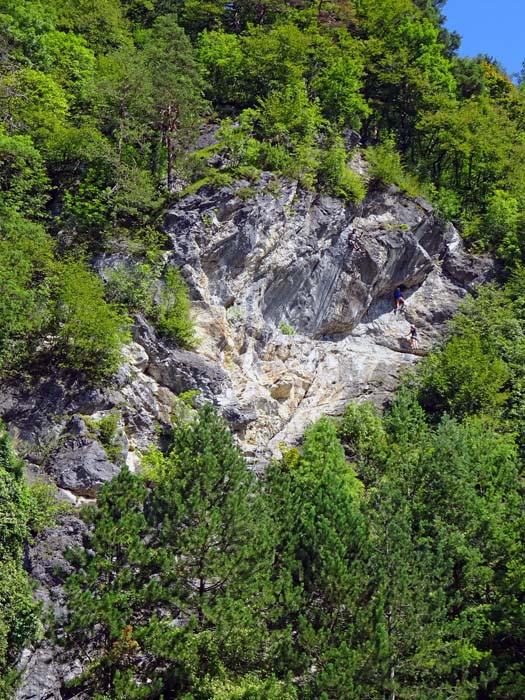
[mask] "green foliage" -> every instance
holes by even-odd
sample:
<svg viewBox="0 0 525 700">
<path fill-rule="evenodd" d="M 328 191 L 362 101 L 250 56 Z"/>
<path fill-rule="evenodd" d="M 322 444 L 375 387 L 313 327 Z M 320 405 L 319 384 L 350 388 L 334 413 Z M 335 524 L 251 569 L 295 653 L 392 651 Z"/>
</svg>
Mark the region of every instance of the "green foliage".
<svg viewBox="0 0 525 700">
<path fill-rule="evenodd" d="M 387 440 L 381 417 L 373 405 L 368 403 L 360 404 L 350 403 L 346 408 L 338 427 L 338 435 L 350 458 L 354 462 L 360 478 L 368 485 L 375 482 L 380 464 L 385 458 L 387 447 Z"/>
<path fill-rule="evenodd" d="M 197 47 L 197 55 L 204 68 L 206 78 L 209 86 L 213 87 L 213 95 L 219 104 L 228 104 L 234 102 L 240 102 L 243 98 L 242 85 L 244 74 L 244 57 L 239 38 L 235 35 L 220 31 L 209 31 L 204 30 L 199 37 Z"/>
<path fill-rule="evenodd" d="M 106 272 L 106 298 L 111 302 L 125 306 L 131 312 L 137 311 L 149 314 L 153 303 L 158 277 L 158 272 L 152 264 L 145 262 L 132 265 L 119 264 Z"/>
<path fill-rule="evenodd" d="M 362 200 L 366 194 L 366 187 L 362 178 L 347 165 L 348 154 L 341 140 L 336 138 L 330 147 L 323 151 L 319 166 L 318 177 L 318 181 L 321 187 L 331 194 L 356 204 Z"/>
<path fill-rule="evenodd" d="M 266 590 L 271 551 L 268 532 L 269 525 L 255 480 L 222 420 L 207 405 L 191 420 L 175 427 L 168 453 L 152 452 L 147 458 L 147 482 L 125 470 L 100 492 L 97 508 L 85 513 L 93 528 L 89 538 L 89 552 L 82 550 L 70 555 L 77 572 L 65 582 L 70 598 L 69 638 L 83 655 L 87 640 L 92 648 L 88 670 L 74 684 L 103 694 L 120 687 L 117 697 L 153 697 L 169 688 L 189 697 L 214 676 L 218 681 L 225 673 L 246 675 L 262 653 L 260 612 L 267 604 Z M 239 693 L 272 687 L 270 681 L 251 684 L 247 677 L 243 686 L 235 684 Z M 144 652 L 150 660 L 139 668 L 137 661 Z M 219 696 L 222 691 L 219 683 L 214 691 Z"/>
<path fill-rule="evenodd" d="M 50 524 L 56 511 L 49 501 L 44 513 L 35 518 L 35 509 L 38 503 L 43 503 L 34 487 L 30 491 L 23 478 L 21 461 L 17 459 L 13 453 L 10 441 L 3 426 L 0 431 L 0 558 L 2 562 L 0 569 L 0 697 L 6 700 L 13 695 L 12 684 L 17 679 L 13 669 L 23 648 L 34 639 L 39 629 L 39 604 L 33 600 L 32 587 L 28 576 L 23 567 L 23 554 L 24 546 L 30 535 L 41 527 Z"/>
<path fill-rule="evenodd" d="M 112 246 L 115 238 L 128 237 L 153 223 L 167 191 L 195 191 L 201 179 L 214 180 L 189 154 L 201 120 L 216 109 L 219 119 L 230 117 L 238 128 L 225 127 L 223 146 L 233 162 L 216 178 L 237 178 L 242 167 L 270 169 L 355 203 L 364 196 L 362 183 L 348 167 L 340 139 L 348 128 L 360 128 L 375 182 L 396 185 L 411 195 L 428 190 L 444 216 L 464 225 L 471 244 L 493 250 L 509 269 L 522 257 L 525 184 L 520 168 L 525 147 L 522 124 L 524 96 L 495 62 L 485 57 L 466 59 L 456 57 L 457 36 L 445 29 L 441 3 L 424 0 L 371 0 L 323 2 L 272 0 L 200 3 L 188 0 L 171 3 L 149 0 L 43 0 L 39 3 L 5 1 L 0 26 L 5 70 L 0 81 L 0 108 L 4 131 L 0 137 L 0 150 L 7 167 L 0 174 L 0 190 L 9 206 L 41 216 L 46 205 L 53 232 L 60 231 L 71 244 L 89 250 Z"/>
<path fill-rule="evenodd" d="M 275 668 L 293 669 L 295 675 L 304 674 L 306 686 L 303 697 L 323 697 L 325 693 L 338 698 L 349 697 L 348 688 L 353 690 L 368 640 L 363 633 L 367 622 L 367 573 L 361 556 L 366 548 L 366 528 L 361 511 L 363 488 L 351 467 L 347 464 L 333 424 L 327 419 L 322 419 L 307 432 L 300 454 L 287 453 L 282 461 L 271 466 L 267 476 L 267 490 L 272 509 L 276 515 L 277 533 L 276 563 L 274 581 L 277 604 L 273 612 L 272 628 L 276 629 Z M 310 665 L 316 660 L 316 671 L 310 671 Z"/>
<path fill-rule="evenodd" d="M 109 460 L 116 464 L 123 462 L 122 447 L 118 440 L 119 434 L 119 424 L 121 417 L 120 413 L 115 410 L 110 412 L 106 415 L 96 419 L 89 416 L 83 416 L 86 425 L 94 432 L 94 436 L 99 440 L 105 451 Z"/>
<path fill-rule="evenodd" d="M 68 93 L 79 103 L 87 97 L 87 93 L 90 88 L 95 76 L 95 57 L 93 51 L 88 48 L 84 39 L 78 35 L 57 31 L 50 31 L 42 37 L 42 47 L 46 57 L 46 67 L 50 74 L 64 89 Z"/>
<path fill-rule="evenodd" d="M 213 681 L 205 691 L 207 697 L 211 700 L 297 700 L 297 694 L 295 690 L 291 685 L 275 679 L 262 680 L 256 676 L 249 676 L 237 681 Z"/>
<path fill-rule="evenodd" d="M 492 196 L 488 199 L 484 225 L 491 233 L 492 241 L 500 241 L 496 251 L 498 256 L 511 267 L 520 260 L 521 252 L 518 234 L 519 216 L 519 204 L 516 198 L 508 193 L 501 190 L 495 190 Z"/>
<path fill-rule="evenodd" d="M 518 268 L 505 288 L 488 285 L 481 289 L 476 299 L 468 298 L 452 324 L 451 350 L 446 345 L 442 351 L 430 356 L 424 364 L 420 382 L 420 399 L 427 408 L 434 411 L 451 410 L 458 416 L 470 415 L 474 412 L 482 412 L 496 420 L 503 420 L 518 437 L 518 442 L 523 450 L 525 436 L 523 405 L 525 342 L 525 330 L 523 308 L 523 271 Z"/>
<path fill-rule="evenodd" d="M 93 378 L 98 379 L 114 372 L 119 367 L 121 345 L 127 338 L 126 319 L 114 305 L 104 300 L 104 289 L 102 281 L 87 269 L 82 262 L 71 260 L 59 266 L 56 281 L 56 309 L 54 318 L 57 325 L 55 351 L 62 365 L 85 373 Z"/>
<path fill-rule="evenodd" d="M 52 240 L 40 224 L 32 223 L 21 217 L 16 211 L 5 209 L 0 226 L 0 252 L 5 263 L 0 274 L 0 285 L 4 291 L 0 305 L 0 371 L 5 374 L 19 370 L 29 357 L 48 354 L 56 356 L 65 366 L 84 371 L 94 377 L 101 377 L 114 371 L 119 363 L 120 347 L 126 336 L 123 330 L 126 320 L 116 307 L 104 302 L 102 282 L 81 263 L 57 261 Z"/>
<path fill-rule="evenodd" d="M 15 125 L 17 130 L 23 133 L 30 133 L 36 143 L 45 145 L 47 139 L 59 130 L 65 123 L 69 109 L 67 96 L 59 84 L 55 82 L 50 75 L 30 68 L 24 68 L 14 73 L 9 73 L 0 80 L 0 89 L 9 96 L 7 101 L 2 100 L 4 121 L 11 120 Z"/>
<path fill-rule="evenodd" d="M 186 348 L 194 347 L 197 341 L 190 312 L 190 305 L 188 287 L 177 268 L 169 268 L 165 274 L 164 281 L 152 312 L 155 323 L 159 331 L 169 339 Z"/>
<path fill-rule="evenodd" d="M 295 331 L 293 327 L 289 324 L 282 320 L 279 324 L 279 329 L 283 335 L 288 335 L 290 336 L 295 335 Z"/>
<path fill-rule="evenodd" d="M 118 265 L 107 273 L 106 297 L 112 303 L 124 306 L 131 312 L 140 312 L 152 320 L 158 331 L 167 338 L 185 348 L 192 348 L 197 343 L 191 313 L 188 287 L 177 268 L 168 268 L 163 275 L 160 263 L 143 262 L 135 264 Z"/>
<path fill-rule="evenodd" d="M 425 403 L 440 412 L 447 411 L 452 415 L 459 416 L 467 414 L 483 413 L 497 417 L 507 397 L 503 390 L 509 375 L 504 361 L 490 353 L 476 334 L 452 338 L 441 351 L 433 354 L 428 360 L 426 367 L 427 374 L 424 380 L 423 390 L 428 392 L 424 399 Z"/>
<path fill-rule="evenodd" d="M 369 173 L 372 183 L 386 186 L 392 184 L 396 185 L 402 190 L 411 196 L 418 196 L 418 185 L 414 178 L 407 174 L 403 166 L 400 154 L 395 147 L 395 143 L 392 137 L 389 137 L 380 144 L 374 147 L 367 148 L 365 153 L 369 168 Z"/>
<path fill-rule="evenodd" d="M 46 190 L 49 184 L 46 175 L 41 154 L 34 146 L 30 137 L 25 135 L 9 136 L 1 126 L 0 129 L 0 202 L 11 209 L 22 210 L 28 206 L 37 216 L 41 211 L 47 199 Z"/>
<path fill-rule="evenodd" d="M 28 487 L 29 502 L 28 519 L 28 529 L 32 537 L 34 537 L 41 533 L 45 528 L 52 526 L 60 515 L 68 512 L 70 508 L 69 504 L 63 501 L 59 501 L 57 497 L 57 489 L 55 484 L 41 478 L 37 478 L 30 483 Z"/>
<path fill-rule="evenodd" d="M 26 359 L 48 327 L 50 315 L 50 277 L 53 265 L 53 245 L 42 226 L 23 219 L 18 213 L 4 209 L 0 221 L 0 255 L 3 261 L 0 271 L 0 287 L 3 292 L 0 299 L 0 371 L 7 372 L 19 367 Z"/>
<path fill-rule="evenodd" d="M 260 108 L 255 112 L 250 113 L 253 125 L 254 133 L 259 140 L 256 158 L 254 164 L 261 168 L 276 171 L 300 181 L 307 186 L 313 186 L 318 152 L 315 142 L 323 122 L 318 103 L 309 100 L 305 84 L 297 83 L 288 86 L 281 91 L 272 91 L 260 104 Z"/>
<path fill-rule="evenodd" d="M 322 106 L 323 115 L 333 124 L 340 127 L 353 128 L 360 128 L 362 119 L 370 114 L 370 109 L 361 95 L 362 78 L 364 70 L 363 59 L 359 51 L 358 45 L 348 38 L 341 44 L 336 44 L 325 39 L 323 42 L 319 41 L 318 57 L 323 59 L 323 68 L 317 73 L 312 81 L 312 88 Z"/>
<path fill-rule="evenodd" d="M 457 223 L 459 221 L 461 212 L 461 199 L 458 193 L 453 190 L 445 188 L 438 189 L 431 183 L 428 188 L 427 196 L 436 208 L 440 216 L 443 221 L 452 221 Z M 465 228 L 462 233 L 466 236 Z"/>
<path fill-rule="evenodd" d="M 151 71 L 152 103 L 156 122 L 165 142 L 167 157 L 166 182 L 168 191 L 173 192 L 175 174 L 173 169 L 174 165 L 175 152 L 188 144 L 194 134 L 199 122 L 199 118 L 206 106 L 202 94 L 204 87 L 197 62 L 189 39 L 178 24 L 174 15 L 166 15 L 157 19 L 146 39 L 144 46 L 145 60 Z"/>
</svg>

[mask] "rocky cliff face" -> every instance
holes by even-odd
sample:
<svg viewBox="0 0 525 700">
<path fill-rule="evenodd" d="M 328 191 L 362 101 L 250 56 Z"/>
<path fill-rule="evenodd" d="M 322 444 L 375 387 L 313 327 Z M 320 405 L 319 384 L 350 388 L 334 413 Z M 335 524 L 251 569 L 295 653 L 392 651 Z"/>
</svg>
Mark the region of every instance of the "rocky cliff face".
<svg viewBox="0 0 525 700">
<path fill-rule="evenodd" d="M 201 342 L 197 352 L 184 352 L 163 342 L 143 319 L 136 318 L 133 343 L 126 348 L 125 362 L 113 382 L 102 388 L 87 387 L 81 380 L 55 372 L 26 384 L 5 384 L 0 393 L 0 413 L 17 440 L 18 448 L 28 461 L 30 473 L 45 474 L 57 483 L 62 497 L 77 505 L 94 497 L 100 485 L 113 477 L 123 461 L 133 470 L 140 464 L 140 451 L 156 438 L 158 426 L 168 425 L 177 393 L 193 390 L 217 405 L 237 433 L 254 468 L 262 468 L 270 455 L 279 452 L 279 443 L 298 441 L 306 425 L 323 414 L 339 414 L 351 398 L 385 401 L 396 387 L 401 373 L 420 358 L 443 334 L 444 325 L 468 291 L 492 275 L 491 263 L 467 257 L 454 227 L 443 224 L 425 201 L 410 199 L 394 189 L 373 193 L 357 207 L 300 190 L 295 183 L 278 183 L 269 175 L 263 175 L 255 189 L 246 183 L 218 190 L 206 188 L 182 200 L 166 214 L 166 229 L 172 246 L 165 263 L 180 266 L 191 288 L 196 323 Z M 27 565 L 38 584 L 37 595 L 58 614 L 63 607 L 62 591 L 52 572 L 65 563 L 60 552 L 82 537 L 82 523 L 72 514 L 28 550 Z M 59 700 L 68 665 L 61 665 L 52 646 L 45 645 L 24 655 L 25 680 L 18 694 L 19 700 Z M 103 448 L 92 426 L 112 413 L 118 425 L 111 452 Z M 404 312 L 393 314 L 393 291 L 401 284 L 406 302 Z M 419 329 L 420 347 L 413 353 L 406 338 L 411 322 Z M 96 262 L 101 275 L 122 259 L 107 255 Z"/>
<path fill-rule="evenodd" d="M 358 207 L 346 206 L 336 199 L 303 192 L 294 183 L 282 184 L 277 195 L 270 175 L 262 177 L 256 192 L 245 202 L 243 189 L 204 190 L 182 201 L 167 214 L 166 227 L 173 247 L 170 262 L 182 268 L 193 292 L 198 327 L 202 340 L 200 352 L 223 367 L 231 379 L 241 409 L 256 414 L 243 435 L 247 451 L 260 462 L 282 442 L 298 440 L 306 424 L 323 414 L 338 414 L 351 398 L 368 398 L 381 403 L 395 388 L 401 372 L 422 354 L 443 334 L 443 322 L 449 318 L 467 292 L 492 274 L 489 261 L 471 260 L 463 251 L 459 236 L 452 226 L 441 222 L 426 201 L 409 199 L 394 188 L 372 194 Z M 393 292 L 401 284 L 406 300 L 404 314 L 393 314 Z M 420 350 L 412 354 L 406 336 L 412 322 L 419 329 Z"/>
</svg>

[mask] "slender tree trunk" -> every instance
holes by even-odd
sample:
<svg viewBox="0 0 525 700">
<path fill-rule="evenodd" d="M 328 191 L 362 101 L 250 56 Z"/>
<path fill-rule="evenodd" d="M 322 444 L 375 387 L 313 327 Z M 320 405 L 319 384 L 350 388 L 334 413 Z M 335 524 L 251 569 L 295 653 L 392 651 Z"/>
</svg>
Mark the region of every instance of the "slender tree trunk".
<svg viewBox="0 0 525 700">
<path fill-rule="evenodd" d="M 267 12 L 267 7 L 266 5 L 262 3 L 258 3 L 256 9 L 256 25 L 260 25 L 263 22 Z"/>
<path fill-rule="evenodd" d="M 204 621 L 204 613 L 202 605 L 203 598 L 206 590 L 206 583 L 205 579 L 201 577 L 199 580 L 199 598 L 198 619 L 201 629 Z"/>
<path fill-rule="evenodd" d="M 392 608 L 390 604 L 386 612 L 388 636 L 389 640 L 390 649 L 389 668 L 389 681 L 390 685 L 389 696 L 389 700 L 396 700 L 395 683 L 395 665 L 391 650 L 392 634 Z"/>
<path fill-rule="evenodd" d="M 317 13 L 317 25 L 320 26 L 321 22 L 321 15 L 324 2 L 324 0 L 319 0 L 318 4 Z"/>
<path fill-rule="evenodd" d="M 168 129 L 166 136 L 167 158 L 167 184 L 168 192 L 173 193 L 175 184 L 174 181 L 174 159 L 173 138 L 171 130 Z"/>
<path fill-rule="evenodd" d="M 177 130 L 178 120 L 178 109 L 172 105 L 169 105 L 166 111 L 165 130 L 165 140 L 167 152 L 167 187 L 169 192 L 172 193 L 175 189 L 175 175 L 174 171 L 175 151 L 175 134 Z"/>
</svg>

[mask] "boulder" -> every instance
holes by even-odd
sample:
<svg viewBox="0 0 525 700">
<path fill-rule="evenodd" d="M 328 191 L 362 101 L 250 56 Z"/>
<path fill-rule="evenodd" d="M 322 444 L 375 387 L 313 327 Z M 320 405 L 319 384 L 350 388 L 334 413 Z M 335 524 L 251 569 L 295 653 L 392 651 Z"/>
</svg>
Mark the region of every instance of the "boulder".
<svg viewBox="0 0 525 700">
<path fill-rule="evenodd" d="M 58 447 L 50 455 L 45 466 L 47 471 L 54 476 L 55 481 L 60 488 L 70 491 L 77 495 L 87 497 L 94 496 L 101 485 L 109 481 L 118 474 L 120 468 L 109 460 L 104 449 L 89 431 L 83 419 L 79 416 L 74 416 L 67 425 Z"/>
</svg>

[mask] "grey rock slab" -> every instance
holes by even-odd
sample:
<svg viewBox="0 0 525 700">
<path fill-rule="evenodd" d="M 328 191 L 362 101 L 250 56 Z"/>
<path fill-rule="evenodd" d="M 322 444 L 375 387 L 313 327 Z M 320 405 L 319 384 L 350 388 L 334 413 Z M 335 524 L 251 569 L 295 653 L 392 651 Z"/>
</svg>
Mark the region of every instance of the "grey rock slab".
<svg viewBox="0 0 525 700">
<path fill-rule="evenodd" d="M 39 647 L 26 649 L 19 664 L 19 669 L 22 673 L 22 681 L 15 695 L 15 700 L 63 700 L 61 691 L 63 680 L 62 670 L 57 658 L 57 649 L 51 642 L 45 642 Z"/>
<path fill-rule="evenodd" d="M 104 449 L 96 439 L 91 436 L 82 418 L 78 416 L 74 416 L 65 428 L 65 435 L 57 448 L 52 452 L 46 464 L 46 470 L 53 475 L 58 486 L 72 492 L 77 495 L 88 497 L 94 495 L 100 487 L 118 474 L 120 468 L 109 460 Z"/>
</svg>

